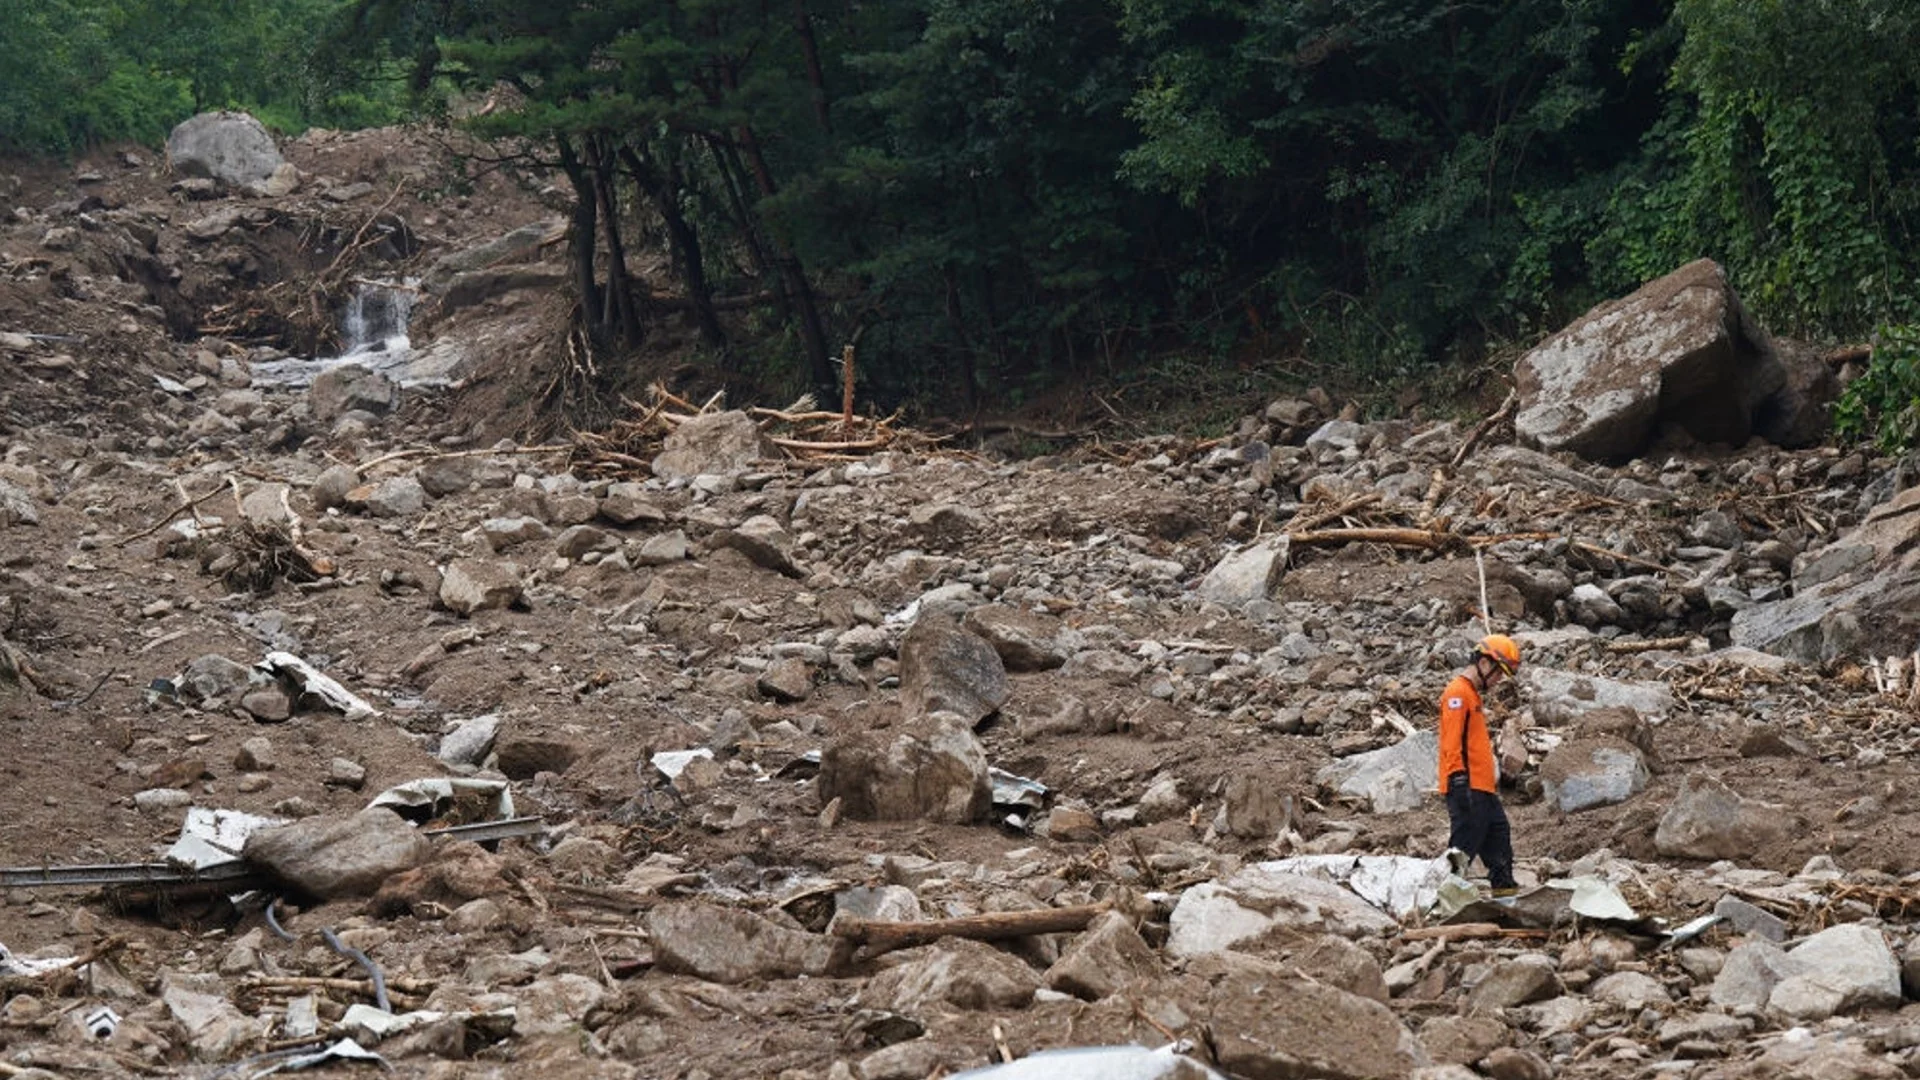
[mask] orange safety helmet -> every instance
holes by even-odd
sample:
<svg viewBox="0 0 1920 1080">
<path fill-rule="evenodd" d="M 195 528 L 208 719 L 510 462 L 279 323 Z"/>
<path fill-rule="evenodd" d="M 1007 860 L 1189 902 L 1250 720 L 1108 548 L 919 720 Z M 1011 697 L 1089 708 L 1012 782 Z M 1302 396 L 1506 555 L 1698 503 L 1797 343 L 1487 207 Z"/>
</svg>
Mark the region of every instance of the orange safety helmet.
<svg viewBox="0 0 1920 1080">
<path fill-rule="evenodd" d="M 1505 635 L 1491 634 L 1482 639 L 1475 648 L 1475 658 L 1485 657 L 1496 663 L 1507 676 L 1512 677 L 1516 675 L 1521 663 L 1520 651 L 1513 639 Z"/>
</svg>

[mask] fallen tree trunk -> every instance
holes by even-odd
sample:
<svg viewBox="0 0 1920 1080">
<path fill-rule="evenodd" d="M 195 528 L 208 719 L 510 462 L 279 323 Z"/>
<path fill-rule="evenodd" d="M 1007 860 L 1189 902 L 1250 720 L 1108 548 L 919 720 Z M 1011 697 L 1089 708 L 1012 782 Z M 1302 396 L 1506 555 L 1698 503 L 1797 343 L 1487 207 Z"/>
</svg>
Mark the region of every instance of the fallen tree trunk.
<svg viewBox="0 0 1920 1080">
<path fill-rule="evenodd" d="M 1079 906 L 993 913 L 927 921 L 901 922 L 847 918 L 836 919 L 829 928 L 830 933 L 863 946 L 867 956 L 930 943 L 946 937 L 963 937 L 978 940 L 994 940 L 1057 932 L 1076 932 L 1085 929 L 1095 917 L 1111 908 L 1107 902 Z"/>
<path fill-rule="evenodd" d="M 1462 539 L 1452 534 L 1410 527 L 1360 527 L 1356 528 L 1335 528 L 1287 533 L 1290 544 L 1301 546 L 1335 546 L 1351 543 L 1377 543 L 1430 550 L 1441 550 L 1461 544 Z"/>
</svg>

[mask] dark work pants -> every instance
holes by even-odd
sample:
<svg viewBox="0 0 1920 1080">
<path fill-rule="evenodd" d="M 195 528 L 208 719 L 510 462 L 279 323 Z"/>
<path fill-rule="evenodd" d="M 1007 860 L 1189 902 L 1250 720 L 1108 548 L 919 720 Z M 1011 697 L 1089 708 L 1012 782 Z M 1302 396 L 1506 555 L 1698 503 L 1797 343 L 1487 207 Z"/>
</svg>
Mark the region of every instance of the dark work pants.
<svg viewBox="0 0 1920 1080">
<path fill-rule="evenodd" d="M 1515 886 L 1510 825 L 1498 795 L 1470 789 L 1463 776 L 1449 785 L 1446 801 L 1451 827 L 1450 846 L 1481 860 L 1488 870 L 1490 887 L 1498 888 Z"/>
</svg>

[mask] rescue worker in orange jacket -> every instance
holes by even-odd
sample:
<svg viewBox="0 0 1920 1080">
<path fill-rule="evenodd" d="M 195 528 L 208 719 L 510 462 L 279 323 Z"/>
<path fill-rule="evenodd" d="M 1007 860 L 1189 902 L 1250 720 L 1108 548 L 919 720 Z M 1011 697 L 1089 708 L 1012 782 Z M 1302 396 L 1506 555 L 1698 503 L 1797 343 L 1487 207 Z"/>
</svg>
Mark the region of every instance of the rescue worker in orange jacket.
<svg viewBox="0 0 1920 1080">
<path fill-rule="evenodd" d="M 1482 704 L 1484 694 L 1520 668 L 1519 646 L 1508 636 L 1495 634 L 1483 638 L 1476 647 L 1471 665 L 1448 684 L 1440 701 L 1438 776 L 1450 819 L 1450 846 L 1464 854 L 1468 863 L 1476 856 L 1485 864 L 1494 895 L 1510 895 L 1516 890 L 1510 825 L 1497 791 L 1498 778 L 1493 747 Z"/>
</svg>

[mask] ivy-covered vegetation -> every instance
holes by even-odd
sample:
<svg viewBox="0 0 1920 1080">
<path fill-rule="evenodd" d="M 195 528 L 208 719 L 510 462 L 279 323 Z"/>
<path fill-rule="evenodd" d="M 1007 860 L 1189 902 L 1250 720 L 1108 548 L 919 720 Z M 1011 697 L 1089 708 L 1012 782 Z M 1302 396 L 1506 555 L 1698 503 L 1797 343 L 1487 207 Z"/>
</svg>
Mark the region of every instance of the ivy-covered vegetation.
<svg viewBox="0 0 1920 1080">
<path fill-rule="evenodd" d="M 0 147 L 66 152 L 106 138 L 156 139 L 194 109 L 245 106 L 281 128 L 382 122 L 470 103 L 459 123 L 561 176 L 574 192 L 574 285 L 582 331 L 612 358 L 637 348 L 668 306 L 692 311 L 714 367 L 782 388 L 832 383 L 841 345 L 858 341 L 867 396 L 961 407 L 1007 401 L 1086 374 L 1121 378 L 1174 358 L 1195 377 L 1293 363 L 1383 385 L 1535 335 L 1591 304 L 1702 255 L 1720 259 L 1751 306 L 1774 329 L 1841 340 L 1920 321 L 1920 11 L 1908 0 L 578 0 L 564 5 L 482 0 L 40 0 L 0 8 Z M 644 245 L 671 251 L 672 282 L 633 281 L 623 256 Z M 1878 398 L 1848 416 L 1902 415 Z"/>
</svg>

